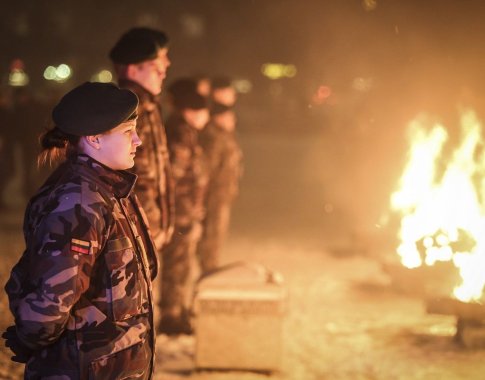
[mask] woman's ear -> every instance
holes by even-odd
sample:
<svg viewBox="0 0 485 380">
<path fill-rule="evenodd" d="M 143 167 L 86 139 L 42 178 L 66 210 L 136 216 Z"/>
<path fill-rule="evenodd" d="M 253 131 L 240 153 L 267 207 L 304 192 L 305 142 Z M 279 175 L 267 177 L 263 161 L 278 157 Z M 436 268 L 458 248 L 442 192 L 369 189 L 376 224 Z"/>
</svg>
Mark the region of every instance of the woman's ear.
<svg viewBox="0 0 485 380">
<path fill-rule="evenodd" d="M 90 136 L 85 136 L 85 139 L 89 146 L 93 147 L 93 148 L 98 150 L 100 149 L 99 136 L 100 135 L 94 135 Z"/>
</svg>

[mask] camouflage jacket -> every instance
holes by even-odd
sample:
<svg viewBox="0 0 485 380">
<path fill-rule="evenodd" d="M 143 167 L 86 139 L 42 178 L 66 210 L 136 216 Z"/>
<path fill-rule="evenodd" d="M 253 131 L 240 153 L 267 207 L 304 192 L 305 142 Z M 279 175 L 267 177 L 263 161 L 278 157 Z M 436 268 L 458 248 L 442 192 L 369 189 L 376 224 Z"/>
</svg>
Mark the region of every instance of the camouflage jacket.
<svg viewBox="0 0 485 380">
<path fill-rule="evenodd" d="M 198 140 L 199 132 L 195 129 L 191 127 L 178 115 L 174 114 L 167 120 L 167 136 L 173 175 L 175 182 L 175 196 L 176 225 L 184 227 L 189 226 L 194 222 L 202 221 L 204 215 L 204 198 L 206 193 L 208 181 L 208 172 L 203 151 Z"/>
<path fill-rule="evenodd" d="M 174 223 L 174 185 L 169 161 L 166 134 L 162 120 L 159 99 L 134 82 L 126 80 L 121 80 L 119 85 L 136 93 L 139 99 L 137 129 L 142 145 L 138 148 L 133 171 L 138 177 L 135 190 L 147 215 L 156 245 L 159 249 L 168 242 L 173 231 Z"/>
<path fill-rule="evenodd" d="M 202 131 L 200 138 L 201 145 L 204 150 L 208 165 L 210 178 L 208 190 L 208 197 L 214 197 L 222 201 L 231 201 L 238 194 L 239 180 L 242 174 L 242 153 L 238 143 L 234 132 L 229 132 L 211 123 Z"/>
<path fill-rule="evenodd" d="M 14 267 L 5 288 L 20 340 L 34 352 L 25 369 L 25 379 L 51 378 L 68 379 L 150 379 L 153 373 L 154 337 L 151 294 L 151 280 L 156 276 L 158 268 L 154 245 L 149 235 L 146 218 L 132 189 L 137 177 L 125 171 L 113 171 L 85 155 L 79 155 L 69 159 L 58 167 L 31 200 L 25 213 L 24 228 L 26 248 L 20 260 Z"/>
</svg>

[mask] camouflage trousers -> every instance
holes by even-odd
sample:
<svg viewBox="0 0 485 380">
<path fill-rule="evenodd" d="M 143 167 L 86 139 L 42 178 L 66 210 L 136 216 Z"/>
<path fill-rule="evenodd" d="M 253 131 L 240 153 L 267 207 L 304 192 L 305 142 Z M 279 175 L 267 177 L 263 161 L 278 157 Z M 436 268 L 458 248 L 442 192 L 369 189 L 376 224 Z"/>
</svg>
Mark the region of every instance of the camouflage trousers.
<svg viewBox="0 0 485 380">
<path fill-rule="evenodd" d="M 217 268 L 220 264 L 220 251 L 229 227 L 231 208 L 231 202 L 219 202 L 216 204 L 209 204 L 203 226 L 202 237 L 198 243 L 197 252 L 197 256 L 199 260 L 202 273 L 203 274 L 207 273 Z"/>
<path fill-rule="evenodd" d="M 180 318 L 190 307 L 192 302 L 193 286 L 199 273 L 196 257 L 196 248 L 201 235 L 201 223 L 195 222 L 190 226 L 176 226 L 170 242 L 163 250 L 162 281 L 161 313 L 163 317 L 169 317 L 173 319 Z"/>
</svg>

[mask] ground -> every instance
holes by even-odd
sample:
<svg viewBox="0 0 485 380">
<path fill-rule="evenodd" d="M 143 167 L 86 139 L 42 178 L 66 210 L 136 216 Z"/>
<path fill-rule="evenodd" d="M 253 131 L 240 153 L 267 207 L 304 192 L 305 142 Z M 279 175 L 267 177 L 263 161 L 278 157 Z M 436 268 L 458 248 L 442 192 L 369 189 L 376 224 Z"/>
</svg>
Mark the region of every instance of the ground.
<svg viewBox="0 0 485 380">
<path fill-rule="evenodd" d="M 230 239 L 228 251 L 232 259 L 244 258 L 251 262 L 259 262 L 282 273 L 289 294 L 283 332 L 283 351 L 281 372 L 272 374 L 269 378 L 277 379 L 308 380 L 338 379 L 347 380 L 364 379 L 368 380 L 447 379 L 483 379 L 485 367 L 483 360 L 484 351 L 465 349 L 454 342 L 455 321 L 453 317 L 426 314 L 423 299 L 398 292 L 388 285 L 389 280 L 375 260 L 359 256 L 339 258 L 312 246 L 303 247 L 300 243 L 277 240 L 255 241 L 239 238 Z M 183 379 L 190 373 L 189 378 L 205 380 L 214 379 L 264 379 L 266 375 L 243 372 L 191 372 L 190 360 L 180 365 L 183 374 L 161 373 L 157 375 L 159 379 Z M 179 344 L 186 347 L 190 344 L 185 336 Z"/>
<path fill-rule="evenodd" d="M 231 232 L 224 248 L 223 263 L 242 260 L 261 264 L 282 274 L 288 295 L 282 333 L 283 349 L 280 371 L 268 374 L 245 371 L 196 371 L 193 366 L 194 338 L 185 335 L 175 339 L 159 336 L 156 379 L 241 380 L 271 379 L 306 380 L 417 380 L 485 379 L 485 351 L 464 348 L 454 342 L 455 317 L 426 314 L 423 296 L 393 285 L 393 279 L 383 268 L 384 257 L 394 255 L 374 222 L 387 200 L 376 201 L 386 188 L 379 179 L 378 172 L 385 178 L 389 160 L 381 159 L 384 165 L 369 171 L 378 160 L 373 150 L 367 151 L 357 132 L 340 136 L 338 131 L 321 131 L 315 134 L 297 135 L 291 133 L 277 136 L 253 132 L 240 136 L 247 161 L 239 200 L 235 206 Z M 0 214 L 3 264 L 0 268 L 2 284 L 22 248 L 20 229 L 22 214 L 21 206 Z M 0 344 L 0 379 L 21 379 L 21 367 L 9 361 L 9 352 Z M 4 328 L 10 321 L 3 291 L 0 295 L 0 329 Z M 339 150 L 339 144 L 345 140 L 349 145 Z"/>
</svg>

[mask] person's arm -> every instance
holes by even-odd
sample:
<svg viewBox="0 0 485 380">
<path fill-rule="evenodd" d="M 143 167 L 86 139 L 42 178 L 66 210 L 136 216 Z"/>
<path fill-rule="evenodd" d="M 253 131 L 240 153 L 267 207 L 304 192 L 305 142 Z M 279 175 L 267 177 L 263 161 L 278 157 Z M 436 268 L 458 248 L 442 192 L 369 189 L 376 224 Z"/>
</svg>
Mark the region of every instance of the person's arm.
<svg viewBox="0 0 485 380">
<path fill-rule="evenodd" d="M 170 158 L 172 165 L 172 171 L 175 184 L 175 207 L 177 224 L 186 226 L 192 223 L 194 219 L 193 215 L 197 212 L 194 207 L 194 188 L 195 184 L 194 169 L 194 158 L 192 150 L 187 143 L 181 139 L 178 141 L 170 141 Z"/>
<path fill-rule="evenodd" d="M 14 316 L 18 336 L 21 342 L 31 349 L 39 349 L 56 341 L 66 328 L 72 308 L 90 285 L 91 273 L 100 248 L 104 246 L 107 235 L 109 220 L 103 201 L 94 196 L 89 200 L 84 191 L 81 198 L 81 193 L 68 193 L 58 197 L 59 201 L 42 220 L 34 233 L 21 264 L 14 268 L 6 287 L 11 309 Z"/>
<path fill-rule="evenodd" d="M 168 155 L 166 146 L 162 146 L 165 142 L 165 137 L 160 141 L 154 140 L 157 135 L 153 133 L 153 128 L 161 128 L 161 126 L 152 126 L 149 115 L 146 111 L 141 110 L 137 122 L 137 128 L 142 144 L 137 150 L 134 167 L 131 169 L 138 177 L 135 189 L 138 197 L 147 215 L 154 240 L 159 248 L 168 241 L 171 232 L 169 227 L 173 220 L 173 211 L 170 207 L 173 203 L 164 200 L 160 191 L 165 185 L 168 194 L 164 196 L 173 196 L 171 191 L 172 179 L 168 177 L 169 166 Z M 165 162 L 156 163 L 160 159 Z M 163 168 L 164 172 L 159 172 L 160 168 Z M 164 137 L 164 130 L 160 131 Z M 161 149 L 162 155 L 158 154 Z"/>
</svg>

